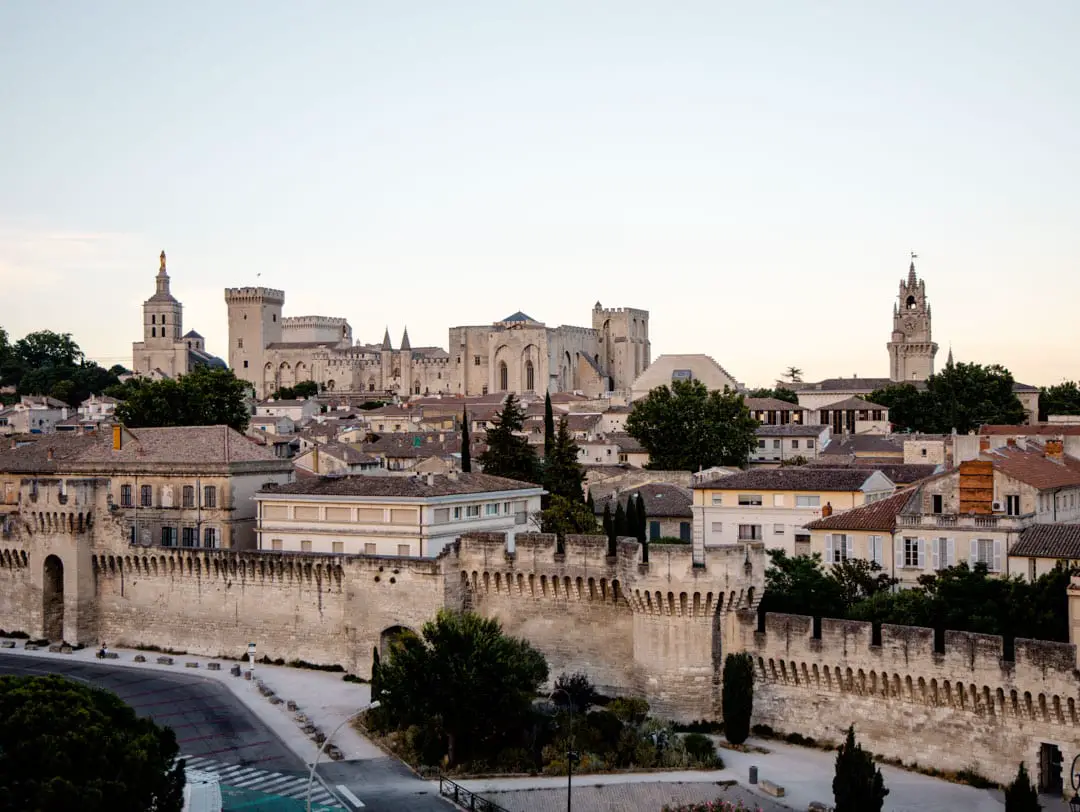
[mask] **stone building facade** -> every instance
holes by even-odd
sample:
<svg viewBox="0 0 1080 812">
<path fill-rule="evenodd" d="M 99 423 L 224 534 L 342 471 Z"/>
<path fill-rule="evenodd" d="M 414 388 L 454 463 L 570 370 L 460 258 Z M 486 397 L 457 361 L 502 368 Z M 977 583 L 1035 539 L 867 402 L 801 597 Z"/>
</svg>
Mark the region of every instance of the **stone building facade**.
<svg viewBox="0 0 1080 812">
<path fill-rule="evenodd" d="M 412 346 L 406 329 L 396 350 L 387 329 L 381 344 L 353 343 L 352 329 L 344 319 L 312 316 L 284 318 L 284 291 L 260 287 L 225 289 L 229 329 L 229 366 L 262 397 L 305 380 L 313 380 L 327 391 L 405 397 L 445 394 L 474 396 L 502 391 L 535 392 L 581 391 L 595 395 L 627 388 L 649 364 L 648 311 L 627 308 L 605 309 L 598 302 L 592 313 L 592 327 L 549 327 L 519 312 L 491 325 L 452 327 L 449 332 L 449 349 Z"/>
<path fill-rule="evenodd" d="M 894 307 L 891 339 L 887 346 L 890 358 L 890 379 L 895 382 L 926 381 L 934 372 L 934 359 L 939 346 L 932 341 L 931 320 L 931 309 L 926 297 L 925 280 L 918 280 L 912 260 L 907 279 L 900 282 L 898 300 Z"/>
</svg>

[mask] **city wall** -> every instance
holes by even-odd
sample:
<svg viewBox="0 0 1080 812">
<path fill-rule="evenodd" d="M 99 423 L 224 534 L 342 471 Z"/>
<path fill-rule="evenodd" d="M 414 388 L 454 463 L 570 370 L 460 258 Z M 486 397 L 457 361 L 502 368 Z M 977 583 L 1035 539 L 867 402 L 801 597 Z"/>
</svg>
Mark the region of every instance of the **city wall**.
<svg viewBox="0 0 1080 812">
<path fill-rule="evenodd" d="M 779 732 L 795 732 L 823 741 L 839 742 L 852 723 L 862 744 L 875 753 L 921 766 L 953 771 L 970 770 L 1002 783 L 1011 780 L 1021 759 L 1036 772 L 1042 743 L 1058 745 L 1067 765 L 1080 750 L 1080 722 L 1077 715 L 1078 676 L 1074 645 L 1016 639 L 1014 661 L 1003 660 L 1003 641 L 1001 637 L 946 631 L 944 653 L 935 652 L 932 629 L 882 625 L 879 645 L 873 645 L 871 623 L 822 619 L 820 638 L 814 638 L 812 617 L 778 614 L 766 614 L 764 632 L 758 631 L 756 613 L 739 612 L 739 645 L 753 656 L 756 676 L 754 724 L 767 724 Z"/>
</svg>

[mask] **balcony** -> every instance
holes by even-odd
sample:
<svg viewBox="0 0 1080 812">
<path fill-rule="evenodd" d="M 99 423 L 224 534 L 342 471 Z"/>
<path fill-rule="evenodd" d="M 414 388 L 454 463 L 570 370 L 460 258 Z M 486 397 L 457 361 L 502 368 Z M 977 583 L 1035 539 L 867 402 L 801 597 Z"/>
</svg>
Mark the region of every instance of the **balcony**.
<svg viewBox="0 0 1080 812">
<path fill-rule="evenodd" d="M 980 530 L 1017 531 L 1024 529 L 1034 520 L 1034 513 L 1023 516 L 1011 516 L 1003 514 L 902 514 L 897 516 L 897 527 Z"/>
</svg>

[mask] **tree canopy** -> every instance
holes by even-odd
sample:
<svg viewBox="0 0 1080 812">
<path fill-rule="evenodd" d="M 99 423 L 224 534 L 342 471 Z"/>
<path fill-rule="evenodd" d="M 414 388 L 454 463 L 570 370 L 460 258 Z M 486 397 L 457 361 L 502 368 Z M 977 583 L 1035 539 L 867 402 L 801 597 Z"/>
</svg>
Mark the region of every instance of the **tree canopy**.
<svg viewBox="0 0 1080 812">
<path fill-rule="evenodd" d="M 34 677 L 2 676 L 0 682 L 0 786 L 4 787 L 3 807 L 9 809 L 55 811 L 79 809 L 88 812 L 179 812 L 183 806 L 184 771 L 182 763 L 175 763 L 179 750 L 173 730 L 138 716 L 114 694 L 56 676 Z"/>
<path fill-rule="evenodd" d="M 580 449 L 568 427 L 567 421 L 564 416 L 559 422 L 552 445 L 545 457 L 543 465 L 543 484 L 550 494 L 560 496 L 573 501 L 580 502 L 584 500 L 583 486 L 585 475 L 579 459 Z"/>
<path fill-rule="evenodd" d="M 217 368 L 197 367 L 189 373 L 176 379 L 165 379 L 158 381 L 132 381 L 128 383 L 125 399 L 116 409 L 117 420 L 131 427 L 149 427 L 215 425 L 227 425 L 241 432 L 245 430 L 251 417 L 246 400 L 248 384 L 236 378 L 231 370 Z"/>
<path fill-rule="evenodd" d="M 781 386 L 774 388 L 759 388 L 751 390 L 745 393 L 745 397 L 752 398 L 772 398 L 788 402 L 794 404 L 798 404 L 798 397 L 796 392 L 788 388 Z"/>
<path fill-rule="evenodd" d="M 626 423 L 627 431 L 645 447 L 650 456 L 649 467 L 654 469 L 695 471 L 719 465 L 738 466 L 744 465 L 756 443 L 755 431 L 758 424 L 749 414 L 742 396 L 729 390 L 710 392 L 700 380 L 689 380 L 655 388 L 643 399 L 635 403 Z"/>
<path fill-rule="evenodd" d="M 290 400 L 302 398 L 309 398 L 316 397 L 319 392 L 319 386 L 314 380 L 308 380 L 297 383 L 294 387 L 282 387 L 275 391 L 270 397 L 276 400 Z"/>
<path fill-rule="evenodd" d="M 47 395 L 75 407 L 92 394 L 100 394 L 119 383 L 115 368 L 107 370 L 92 361 L 88 361 L 70 333 L 60 334 L 46 330 L 28 334 L 11 345 L 5 332 L 0 329 L 0 384 L 15 387 L 17 395 Z"/>
<path fill-rule="evenodd" d="M 448 758 L 450 765 L 497 752 L 521 727 L 529 715 L 539 687 L 548 679 L 548 667 L 543 656 L 524 640 L 505 636 L 498 621 L 473 614 L 443 610 L 423 627 L 421 635 L 405 634 L 394 645 L 379 666 L 379 715 L 390 729 L 404 729 L 418 725 Z"/>
<path fill-rule="evenodd" d="M 1080 415 L 1080 386 L 1074 381 L 1066 381 L 1062 383 L 1046 387 L 1041 387 L 1039 403 L 1039 419 L 1044 422 L 1051 415 Z"/>
<path fill-rule="evenodd" d="M 919 389 L 909 383 L 897 384 L 874 391 L 868 399 L 889 408 L 890 420 L 896 429 L 930 433 L 948 434 L 954 429 L 961 434 L 965 434 L 985 424 L 1021 424 L 1028 417 L 1014 390 L 1015 382 L 1010 372 L 1000 365 L 983 365 L 972 363 L 949 364 L 940 372 L 930 376 L 924 389 Z"/>
<path fill-rule="evenodd" d="M 881 771 L 876 765 L 872 754 L 864 750 L 856 741 L 853 727 L 849 727 L 845 741 L 838 749 L 832 786 L 835 804 L 835 812 L 881 812 L 885 798 L 890 791 L 885 787 Z"/>
<path fill-rule="evenodd" d="M 525 412 L 514 394 L 510 392 L 500 412 L 493 421 L 494 425 L 486 433 L 487 448 L 478 458 L 484 473 L 532 483 L 540 482 L 540 467 L 538 458 L 529 445 L 526 437 L 521 434 L 524 424 Z"/>
</svg>

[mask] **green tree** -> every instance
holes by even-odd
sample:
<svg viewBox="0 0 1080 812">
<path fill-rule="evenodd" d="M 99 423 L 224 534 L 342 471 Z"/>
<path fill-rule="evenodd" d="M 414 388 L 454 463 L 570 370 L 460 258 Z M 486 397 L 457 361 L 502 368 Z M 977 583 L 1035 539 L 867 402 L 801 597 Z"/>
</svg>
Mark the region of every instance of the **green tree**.
<svg viewBox="0 0 1080 812">
<path fill-rule="evenodd" d="M 78 366 L 85 358 L 79 346 L 73 339 L 70 333 L 60 334 L 47 330 L 27 334 L 13 345 L 13 354 L 25 371 L 42 367 L 50 367 L 72 368 Z"/>
<path fill-rule="evenodd" d="M 583 487 L 585 476 L 579 458 L 580 449 L 569 430 L 566 419 L 561 418 L 552 447 L 546 451 L 543 467 L 543 483 L 546 490 L 553 496 L 560 496 L 568 500 L 581 502 L 584 496 Z"/>
<path fill-rule="evenodd" d="M 467 409 L 463 408 L 461 435 L 461 448 L 460 452 L 461 460 L 461 468 L 462 472 L 468 473 L 472 471 L 471 460 L 471 442 L 469 421 Z"/>
<path fill-rule="evenodd" d="M 845 615 L 857 603 L 881 592 L 888 592 L 898 583 L 898 579 L 889 576 L 877 562 L 864 559 L 849 558 L 838 564 L 834 564 L 827 576 L 836 583 L 839 595 L 840 603 L 844 608 Z"/>
<path fill-rule="evenodd" d="M 625 519 L 625 535 L 631 536 L 637 539 L 638 533 L 637 500 L 635 494 L 629 494 L 626 500 Z"/>
<path fill-rule="evenodd" d="M 586 495 L 586 504 L 590 512 L 595 516 L 595 504 L 592 492 L 590 490 Z"/>
<path fill-rule="evenodd" d="M 796 366 L 792 365 L 787 368 L 782 376 L 792 383 L 801 383 L 803 371 Z"/>
<path fill-rule="evenodd" d="M 373 649 L 373 659 L 370 684 L 370 692 L 372 697 L 377 697 L 381 695 L 382 691 L 380 651 L 376 645 Z"/>
<path fill-rule="evenodd" d="M 876 390 L 868 396 L 868 401 L 887 407 L 889 411 L 889 420 L 896 431 L 923 431 L 937 419 L 930 412 L 930 404 L 924 393 L 909 383 L 890 385 L 882 389 Z"/>
<path fill-rule="evenodd" d="M 578 714 L 586 712 L 599 701 L 600 697 L 593 684 L 586 674 L 580 672 L 571 674 L 562 673 L 556 680 L 551 696 L 552 701 L 561 706 L 572 705 L 574 712 Z"/>
<path fill-rule="evenodd" d="M 548 667 L 543 656 L 524 640 L 505 636 L 498 621 L 473 614 L 443 610 L 423 627 L 422 636 L 404 635 L 381 665 L 380 713 L 392 729 L 404 730 L 416 724 L 438 740 L 450 765 L 496 753 L 507 740 L 519 736 L 529 716 L 540 685 L 548 679 Z"/>
<path fill-rule="evenodd" d="M 750 398 L 770 398 L 780 400 L 794 404 L 798 403 L 797 393 L 792 390 L 781 386 L 779 386 L 773 389 L 767 388 L 759 388 L 747 391 L 744 396 Z"/>
<path fill-rule="evenodd" d="M 636 523 L 635 534 L 639 541 L 644 544 L 647 542 L 647 527 L 648 519 L 645 504 L 642 496 L 638 492 L 635 516 L 636 514 Z"/>
<path fill-rule="evenodd" d="M 613 542 L 615 538 L 614 527 L 614 521 L 609 500 L 605 505 L 603 513 L 603 520 L 602 524 L 605 535 Z"/>
<path fill-rule="evenodd" d="M 545 400 L 544 429 L 544 456 L 546 460 L 554 448 L 556 440 L 555 437 L 555 425 L 551 400 L 550 393 L 545 393 Z"/>
<path fill-rule="evenodd" d="M 770 565 L 765 574 L 765 590 L 758 611 L 809 615 L 817 617 L 844 617 L 844 605 L 839 584 L 826 573 L 819 553 L 811 556 L 790 556 L 782 549 L 768 550 Z"/>
<path fill-rule="evenodd" d="M 502 409 L 493 421 L 494 425 L 488 429 L 486 436 L 487 448 L 478 458 L 483 468 L 484 473 L 532 483 L 540 482 L 539 461 L 529 445 L 526 437 L 521 435 L 524 423 L 525 413 L 513 393 L 509 393 Z"/>
<path fill-rule="evenodd" d="M 881 771 L 877 767 L 871 754 L 863 750 L 855 739 L 853 726 L 848 729 L 845 742 L 838 748 L 834 778 L 832 783 L 835 805 L 835 812 L 881 812 L 885 798 L 890 792 L 885 788 Z"/>
<path fill-rule="evenodd" d="M 1046 421 L 1049 415 L 1080 415 L 1080 387 L 1075 381 L 1066 381 L 1060 384 L 1040 388 L 1039 407 L 1039 417 L 1040 421 Z"/>
<path fill-rule="evenodd" d="M 753 659 L 749 653 L 729 653 L 724 662 L 722 693 L 722 712 L 725 736 L 730 743 L 738 745 L 746 741 L 749 735 L 753 706 L 753 688 L 754 672 Z"/>
<path fill-rule="evenodd" d="M 616 501 L 616 506 L 613 519 L 613 531 L 616 538 L 632 535 L 628 532 L 626 520 L 626 513 L 621 501 Z"/>
<path fill-rule="evenodd" d="M 555 534 L 561 543 L 568 534 L 584 534 L 591 535 L 599 532 L 595 515 L 584 502 L 555 494 L 551 496 L 548 507 L 541 511 L 541 528 L 543 532 Z"/>
<path fill-rule="evenodd" d="M 175 763 L 179 750 L 173 729 L 156 725 L 150 718 L 140 718 L 113 693 L 76 683 L 58 676 L 32 677 L 4 676 L 0 680 L 0 786 L 4 787 L 3 808 L 15 810 L 79 810 L 107 812 L 178 812 L 183 808 L 184 763 Z"/>
<path fill-rule="evenodd" d="M 1021 762 L 1016 776 L 1012 783 L 1005 790 L 1005 812 L 1041 812 L 1043 806 L 1039 803 L 1037 790 L 1031 781 L 1024 762 Z"/>
<path fill-rule="evenodd" d="M 741 395 L 728 390 L 710 392 L 700 380 L 673 381 L 671 387 L 663 386 L 653 389 L 648 396 L 636 403 L 626 422 L 627 431 L 643 445 L 650 455 L 649 467 L 654 469 L 695 471 L 718 465 L 740 466 L 745 464 L 757 441 L 755 433 L 758 423 L 750 415 Z"/>
<path fill-rule="evenodd" d="M 247 383 L 236 378 L 232 370 L 217 368 L 197 367 L 186 375 L 176 378 L 144 383 L 131 389 L 126 400 L 116 408 L 117 420 L 132 428 L 141 427 L 227 425 L 238 431 L 245 431 L 251 416 L 246 401 Z"/>
</svg>

